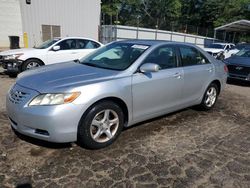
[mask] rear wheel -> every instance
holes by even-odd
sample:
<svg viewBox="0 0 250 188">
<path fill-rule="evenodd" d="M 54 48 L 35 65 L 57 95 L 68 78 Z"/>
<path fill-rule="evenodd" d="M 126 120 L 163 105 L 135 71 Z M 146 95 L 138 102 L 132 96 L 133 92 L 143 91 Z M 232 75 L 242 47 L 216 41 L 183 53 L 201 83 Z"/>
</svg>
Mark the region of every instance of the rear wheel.
<svg viewBox="0 0 250 188">
<path fill-rule="evenodd" d="M 22 71 L 28 70 L 34 68 L 42 66 L 43 64 L 40 60 L 34 59 L 28 59 L 30 60 L 26 60 L 23 64 L 22 67 Z"/>
<path fill-rule="evenodd" d="M 86 148 L 93 149 L 97 149 L 105 147 L 113 143 L 117 138 L 121 132 L 124 122 L 124 117 L 123 112 L 119 106 L 117 104 L 110 101 L 104 101 L 100 103 L 98 103 L 92 107 L 87 112 L 87 113 L 82 119 L 79 125 L 78 130 L 78 143 L 82 146 Z"/>
<path fill-rule="evenodd" d="M 214 107 L 215 104 L 217 100 L 219 91 L 218 88 L 218 87 L 215 83 L 211 83 L 208 87 L 203 97 L 203 99 L 200 105 L 198 106 L 203 110 L 209 110 Z"/>
</svg>

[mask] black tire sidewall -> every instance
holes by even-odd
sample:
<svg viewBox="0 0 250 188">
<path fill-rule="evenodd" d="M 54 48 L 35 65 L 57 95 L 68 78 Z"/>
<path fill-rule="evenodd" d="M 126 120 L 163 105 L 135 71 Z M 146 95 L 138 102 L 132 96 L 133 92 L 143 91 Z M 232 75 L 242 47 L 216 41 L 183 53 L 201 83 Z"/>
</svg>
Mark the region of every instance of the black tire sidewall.
<svg viewBox="0 0 250 188">
<path fill-rule="evenodd" d="M 208 110 L 212 109 L 215 105 L 217 101 L 218 97 L 219 90 L 217 85 L 213 83 L 211 83 L 207 88 L 204 94 L 200 107 L 204 110 Z M 216 90 L 216 99 L 214 103 L 211 107 L 208 107 L 205 102 L 206 98 L 207 92 L 211 87 L 214 87 Z"/>
<path fill-rule="evenodd" d="M 96 104 L 88 110 L 87 111 L 83 116 L 79 124 L 78 128 L 77 141 L 79 145 L 85 148 L 92 149 L 98 149 L 103 148 L 113 143 L 117 138 L 120 134 L 123 128 L 124 122 L 124 117 L 122 109 L 117 105 L 117 104 L 110 101 L 104 101 Z M 119 120 L 119 125 L 118 129 L 116 133 L 112 139 L 106 142 L 102 143 L 96 142 L 91 136 L 90 132 L 90 128 L 92 121 L 96 114 L 106 109 L 110 109 L 113 110 L 118 114 Z"/>
</svg>

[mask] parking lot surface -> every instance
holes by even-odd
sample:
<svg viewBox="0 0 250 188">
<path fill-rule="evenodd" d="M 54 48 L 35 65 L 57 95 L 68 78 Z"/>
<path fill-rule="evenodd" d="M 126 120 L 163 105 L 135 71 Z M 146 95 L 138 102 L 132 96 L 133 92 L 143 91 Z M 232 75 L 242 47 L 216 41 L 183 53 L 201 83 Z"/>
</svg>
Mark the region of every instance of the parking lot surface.
<svg viewBox="0 0 250 188">
<path fill-rule="evenodd" d="M 143 123 L 123 131 L 121 135 L 115 143 L 107 148 L 99 150 L 88 150 L 81 148 L 75 144 L 56 144 L 46 143 L 20 136 L 16 136 L 11 129 L 5 110 L 5 96 L 8 89 L 15 80 L 10 78 L 0 70 L 0 166 L 0 187 L 12 187 L 21 186 L 32 187 L 122 187 L 178 187 L 182 188 L 187 187 L 224 187 L 229 188 L 250 187 L 250 85 L 238 86 L 229 84 L 220 97 L 214 109 L 208 112 L 201 112 L 190 108 L 149 121 Z"/>
</svg>

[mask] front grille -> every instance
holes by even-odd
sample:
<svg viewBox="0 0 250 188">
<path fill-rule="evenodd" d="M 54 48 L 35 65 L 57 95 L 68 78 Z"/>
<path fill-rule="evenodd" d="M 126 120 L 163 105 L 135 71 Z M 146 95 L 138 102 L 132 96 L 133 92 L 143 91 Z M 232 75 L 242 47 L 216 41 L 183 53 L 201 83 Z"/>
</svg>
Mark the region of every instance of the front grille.
<svg viewBox="0 0 250 188">
<path fill-rule="evenodd" d="M 14 88 L 12 88 L 9 94 L 9 99 L 12 103 L 16 104 L 20 104 L 29 94 L 25 92 L 17 90 Z"/>
<path fill-rule="evenodd" d="M 238 65 L 239 66 L 235 65 L 227 65 L 229 72 L 230 73 L 234 74 L 238 74 L 242 75 L 247 76 L 250 74 L 250 67 L 246 67 Z"/>
</svg>

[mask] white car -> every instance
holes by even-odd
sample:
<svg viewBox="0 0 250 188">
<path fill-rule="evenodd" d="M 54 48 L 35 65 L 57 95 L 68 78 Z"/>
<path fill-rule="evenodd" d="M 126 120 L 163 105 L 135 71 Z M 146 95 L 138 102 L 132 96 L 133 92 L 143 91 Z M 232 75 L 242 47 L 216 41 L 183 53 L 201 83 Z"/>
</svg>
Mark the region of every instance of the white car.
<svg viewBox="0 0 250 188">
<path fill-rule="evenodd" d="M 66 38 L 57 38 L 49 40 L 43 43 L 37 47 L 27 49 L 27 48 L 11 50 L 0 52 L 0 61 L 4 69 L 6 69 L 10 72 L 15 74 L 35 67 L 57 63 L 75 60 L 80 59 L 96 49 L 104 45 L 92 39 L 77 37 L 68 37 Z"/>
<path fill-rule="evenodd" d="M 213 43 L 208 46 L 208 48 L 205 48 L 203 49 L 211 55 L 217 58 L 218 56 L 222 56 L 223 60 L 224 59 L 231 57 L 231 55 L 236 53 L 239 52 L 235 49 L 235 45 L 231 43 Z"/>
</svg>

